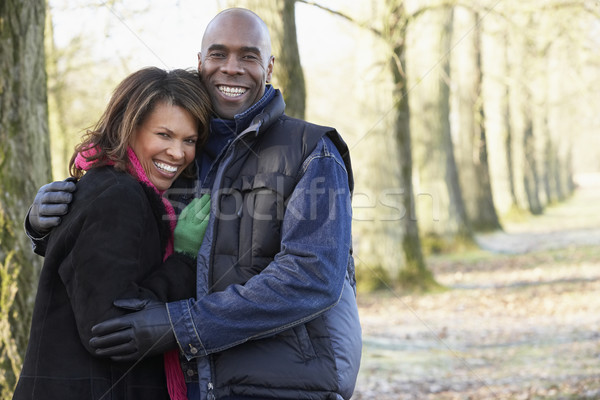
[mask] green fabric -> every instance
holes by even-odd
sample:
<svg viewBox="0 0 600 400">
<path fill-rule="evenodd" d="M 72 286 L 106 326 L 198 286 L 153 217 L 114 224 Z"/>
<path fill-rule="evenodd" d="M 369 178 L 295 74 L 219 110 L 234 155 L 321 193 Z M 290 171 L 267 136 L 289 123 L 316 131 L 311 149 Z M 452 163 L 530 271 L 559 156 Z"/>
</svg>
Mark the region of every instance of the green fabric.
<svg viewBox="0 0 600 400">
<path fill-rule="evenodd" d="M 210 194 L 205 194 L 200 198 L 196 198 L 184 209 L 179 217 L 174 233 L 174 248 L 176 252 L 182 253 L 194 258 L 196 257 L 204 236 L 210 217 Z"/>
</svg>

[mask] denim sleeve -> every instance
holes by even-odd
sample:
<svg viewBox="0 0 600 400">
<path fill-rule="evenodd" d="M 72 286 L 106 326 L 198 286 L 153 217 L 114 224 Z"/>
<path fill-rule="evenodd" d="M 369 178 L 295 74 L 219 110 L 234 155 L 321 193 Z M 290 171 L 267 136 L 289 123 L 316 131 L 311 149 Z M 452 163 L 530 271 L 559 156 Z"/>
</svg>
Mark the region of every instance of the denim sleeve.
<svg viewBox="0 0 600 400">
<path fill-rule="evenodd" d="M 330 139 L 324 138 L 303 165 L 299 181 L 289 200 L 283 222 L 281 250 L 262 272 L 248 280 L 245 285 L 231 285 L 225 291 L 211 293 L 197 300 L 190 300 L 168 303 L 168 311 L 181 349 L 188 359 L 218 352 L 253 339 L 270 336 L 312 319 L 334 306 L 340 299 L 350 255 L 351 239 L 351 208 L 347 174 L 341 157 Z"/>
</svg>

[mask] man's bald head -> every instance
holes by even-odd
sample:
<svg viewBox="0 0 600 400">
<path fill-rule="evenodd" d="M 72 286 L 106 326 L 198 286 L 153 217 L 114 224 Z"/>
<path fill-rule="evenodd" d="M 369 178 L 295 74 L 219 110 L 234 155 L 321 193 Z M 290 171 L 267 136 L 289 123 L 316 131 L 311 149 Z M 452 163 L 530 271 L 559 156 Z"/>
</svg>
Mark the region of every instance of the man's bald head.
<svg viewBox="0 0 600 400">
<path fill-rule="evenodd" d="M 274 58 L 271 53 L 271 43 L 268 28 L 262 19 L 252 11 L 241 8 L 232 8 L 223 11 L 215 16 L 208 25 L 203 36 L 200 54 L 198 60 L 198 69 L 208 89 L 215 111 L 220 118 L 233 119 L 236 115 L 245 111 L 258 101 L 264 95 L 266 84 L 271 80 L 274 63 Z"/>
<path fill-rule="evenodd" d="M 229 26 L 233 28 L 238 27 L 239 22 L 247 26 L 252 26 L 256 31 L 260 33 L 261 42 L 260 45 L 265 46 L 266 55 L 271 56 L 271 40 L 269 31 L 267 26 L 265 23 L 257 14 L 250 10 L 242 8 L 230 8 L 222 11 L 215 16 L 208 24 L 204 33 L 201 44 L 201 51 L 204 52 L 208 45 L 206 41 L 208 37 L 212 34 L 215 29 L 223 29 L 224 26 Z"/>
</svg>

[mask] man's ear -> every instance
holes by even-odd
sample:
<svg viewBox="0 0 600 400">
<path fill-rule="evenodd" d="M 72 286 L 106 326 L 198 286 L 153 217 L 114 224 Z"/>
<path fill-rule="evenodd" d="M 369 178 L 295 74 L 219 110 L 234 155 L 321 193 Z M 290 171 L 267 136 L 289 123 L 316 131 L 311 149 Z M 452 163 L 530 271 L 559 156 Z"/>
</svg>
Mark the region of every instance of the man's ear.
<svg viewBox="0 0 600 400">
<path fill-rule="evenodd" d="M 198 66 L 197 68 L 198 72 L 201 72 L 202 56 L 201 52 L 199 52 L 197 53 L 198 61 Z"/>
<path fill-rule="evenodd" d="M 267 70 L 266 83 L 270 83 L 272 79 L 272 75 L 275 61 L 275 57 L 271 55 L 267 66 Z"/>
</svg>

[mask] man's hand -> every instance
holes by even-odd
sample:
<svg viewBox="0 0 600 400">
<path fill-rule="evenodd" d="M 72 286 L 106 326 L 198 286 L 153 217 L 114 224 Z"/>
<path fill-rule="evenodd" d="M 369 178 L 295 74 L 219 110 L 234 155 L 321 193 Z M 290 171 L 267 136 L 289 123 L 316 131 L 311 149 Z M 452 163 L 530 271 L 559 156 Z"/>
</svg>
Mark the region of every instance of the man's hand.
<svg viewBox="0 0 600 400">
<path fill-rule="evenodd" d="M 174 248 L 176 252 L 182 253 L 194 258 L 197 256 L 201 244 L 210 218 L 210 196 L 207 193 L 200 198 L 196 198 L 187 206 L 184 209 L 179 217 L 174 233 Z"/>
<path fill-rule="evenodd" d="M 72 200 L 72 194 L 76 189 L 75 183 L 71 180 L 65 181 L 56 181 L 45 185 L 40 188 L 29 211 L 28 217 L 28 221 L 31 228 L 38 233 L 43 235 L 49 232 L 53 228 L 60 225 L 61 217 L 68 213 L 68 206 Z"/>
<path fill-rule="evenodd" d="M 114 361 L 136 361 L 143 357 L 158 355 L 177 347 L 176 341 L 165 304 L 157 301 L 133 299 L 116 300 L 114 304 L 119 307 L 129 309 L 141 309 L 139 311 L 99 323 L 92 328 L 93 337 L 89 341 L 90 346 L 96 349 L 95 354 L 99 356 L 109 357 Z"/>
</svg>

